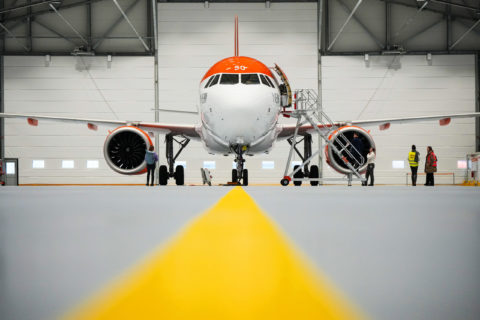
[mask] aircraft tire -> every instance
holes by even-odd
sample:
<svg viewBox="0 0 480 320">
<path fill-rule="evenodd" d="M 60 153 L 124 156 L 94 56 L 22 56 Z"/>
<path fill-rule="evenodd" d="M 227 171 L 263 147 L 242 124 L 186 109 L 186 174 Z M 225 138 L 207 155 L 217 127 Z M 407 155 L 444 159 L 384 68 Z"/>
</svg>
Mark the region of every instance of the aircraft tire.
<svg viewBox="0 0 480 320">
<path fill-rule="evenodd" d="M 238 174 L 236 169 L 232 169 L 232 182 L 234 183 L 238 182 Z"/>
<path fill-rule="evenodd" d="M 248 171 L 249 170 L 245 169 L 243 171 L 243 184 L 244 186 L 248 186 Z"/>
<path fill-rule="evenodd" d="M 175 177 L 176 185 L 184 185 L 184 167 L 180 165 L 175 168 Z"/>
<path fill-rule="evenodd" d="M 319 169 L 317 165 L 312 165 L 310 168 L 310 174 L 309 178 L 319 178 Z M 319 182 L 320 181 L 310 181 L 311 186 L 318 186 Z"/>
<path fill-rule="evenodd" d="M 159 168 L 159 185 L 167 185 L 168 181 L 168 170 L 166 165 L 161 165 Z"/>
<path fill-rule="evenodd" d="M 304 175 L 302 171 L 300 170 L 294 174 L 294 178 L 304 178 Z M 294 185 L 296 186 L 300 186 L 302 185 L 302 181 L 293 181 Z M 300 167 L 299 165 L 295 165 L 294 168 L 295 171 L 298 167 Z"/>
</svg>

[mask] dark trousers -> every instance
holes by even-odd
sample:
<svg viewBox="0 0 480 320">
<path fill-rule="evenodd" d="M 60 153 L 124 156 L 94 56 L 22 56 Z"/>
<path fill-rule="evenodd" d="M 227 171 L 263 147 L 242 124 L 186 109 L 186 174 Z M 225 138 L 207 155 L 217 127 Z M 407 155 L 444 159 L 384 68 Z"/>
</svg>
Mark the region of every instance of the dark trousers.
<svg viewBox="0 0 480 320">
<path fill-rule="evenodd" d="M 365 176 L 366 180 L 364 184 L 366 186 L 367 184 L 371 186 L 375 185 L 374 184 L 374 169 L 375 165 L 373 164 L 368 164 L 367 167 L 366 175 Z M 368 184 L 368 181 L 370 177 L 370 184 Z"/>
<path fill-rule="evenodd" d="M 411 167 L 411 175 L 412 185 L 415 186 L 416 186 L 417 176 L 418 166 L 416 167 L 412 167 L 411 165 L 410 169 Z"/>
<path fill-rule="evenodd" d="M 434 173 L 427 173 L 426 176 L 426 185 L 429 186 L 434 186 Z"/>
<path fill-rule="evenodd" d="M 150 184 L 152 185 L 154 184 L 154 180 L 155 164 L 147 164 L 147 179 L 146 186 L 147 184 L 148 186 L 149 182 L 151 176 L 151 182 Z"/>
</svg>

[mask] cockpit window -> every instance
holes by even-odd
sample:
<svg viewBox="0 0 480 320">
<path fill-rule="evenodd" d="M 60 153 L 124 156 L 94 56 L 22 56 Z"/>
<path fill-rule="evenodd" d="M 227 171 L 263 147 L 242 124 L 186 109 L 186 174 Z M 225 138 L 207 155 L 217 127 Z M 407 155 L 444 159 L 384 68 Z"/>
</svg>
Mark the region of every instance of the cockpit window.
<svg viewBox="0 0 480 320">
<path fill-rule="evenodd" d="M 269 78 L 268 76 L 265 76 L 266 79 L 269 83 L 272 88 L 275 88 L 274 84 L 272 82 Z"/>
<path fill-rule="evenodd" d="M 218 75 L 214 75 L 216 76 L 211 78 L 213 79 L 209 86 L 210 87 L 211 87 L 217 84 L 220 77 L 220 74 L 216 74 Z"/>
<path fill-rule="evenodd" d="M 258 75 L 260 76 L 261 82 L 265 85 L 270 87 L 271 86 L 266 79 L 266 77 L 262 74 Z"/>
<path fill-rule="evenodd" d="M 222 76 L 220 80 L 220 84 L 224 84 L 229 85 L 237 84 L 239 81 L 239 79 L 238 74 L 222 74 Z"/>
<path fill-rule="evenodd" d="M 260 82 L 257 74 L 241 74 L 241 82 L 244 84 L 250 85 L 253 84 L 259 84 Z"/>
<path fill-rule="evenodd" d="M 214 78 L 214 76 L 210 77 L 210 78 L 207 83 L 204 87 L 205 88 L 209 87 L 209 86 L 213 80 Z"/>
</svg>

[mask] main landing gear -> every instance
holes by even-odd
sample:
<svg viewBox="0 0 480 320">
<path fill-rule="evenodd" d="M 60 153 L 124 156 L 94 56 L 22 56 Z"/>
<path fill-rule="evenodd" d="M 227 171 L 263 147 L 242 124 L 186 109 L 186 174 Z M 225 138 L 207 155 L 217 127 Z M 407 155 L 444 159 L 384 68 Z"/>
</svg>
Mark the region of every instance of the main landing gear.
<svg viewBox="0 0 480 320">
<path fill-rule="evenodd" d="M 180 165 L 174 168 L 175 161 L 180 154 L 190 141 L 191 140 L 181 135 L 182 139 L 176 139 L 174 135 L 168 133 L 165 137 L 166 149 L 166 155 L 168 167 L 165 165 L 161 165 L 159 168 L 159 185 L 167 185 L 169 178 L 174 178 L 177 185 L 184 185 L 184 167 Z M 173 145 L 175 141 L 180 147 L 180 148 L 174 156 Z"/>
<path fill-rule="evenodd" d="M 312 138 L 311 134 L 305 134 L 303 138 L 298 141 L 294 141 L 293 137 L 288 139 L 287 140 L 292 147 L 303 162 L 304 162 L 312 156 Z M 317 165 L 311 165 L 309 168 L 309 162 L 304 164 L 303 171 L 298 164 L 294 166 L 293 182 L 295 186 L 302 186 L 302 180 L 295 180 L 298 179 L 305 179 L 303 178 L 312 179 L 319 179 L 319 169 Z M 298 150 L 297 145 L 303 141 L 304 148 L 303 154 Z M 290 180 L 285 178 L 280 181 L 281 185 L 286 186 L 289 184 Z M 320 182 L 317 180 L 310 180 L 311 186 L 317 186 Z"/>
<path fill-rule="evenodd" d="M 246 150 L 246 146 L 237 146 L 234 148 L 236 155 L 235 161 L 236 165 L 236 169 L 232 169 L 232 183 L 237 184 L 241 184 L 245 186 L 248 186 L 248 170 L 244 168 L 245 159 L 243 158 L 243 154 Z"/>
</svg>

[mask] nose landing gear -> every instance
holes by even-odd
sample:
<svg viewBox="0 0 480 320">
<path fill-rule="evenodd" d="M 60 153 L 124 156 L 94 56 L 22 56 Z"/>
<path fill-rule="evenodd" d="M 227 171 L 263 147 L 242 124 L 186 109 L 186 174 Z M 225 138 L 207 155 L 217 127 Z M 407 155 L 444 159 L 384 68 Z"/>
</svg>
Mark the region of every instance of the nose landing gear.
<svg viewBox="0 0 480 320">
<path fill-rule="evenodd" d="M 236 169 L 232 169 L 232 183 L 241 184 L 245 186 L 248 186 L 248 169 L 244 169 L 244 166 L 245 160 L 243 157 L 243 153 L 247 150 L 247 146 L 241 146 L 239 145 L 234 148 L 236 155 L 235 161 L 236 165 Z"/>
</svg>

